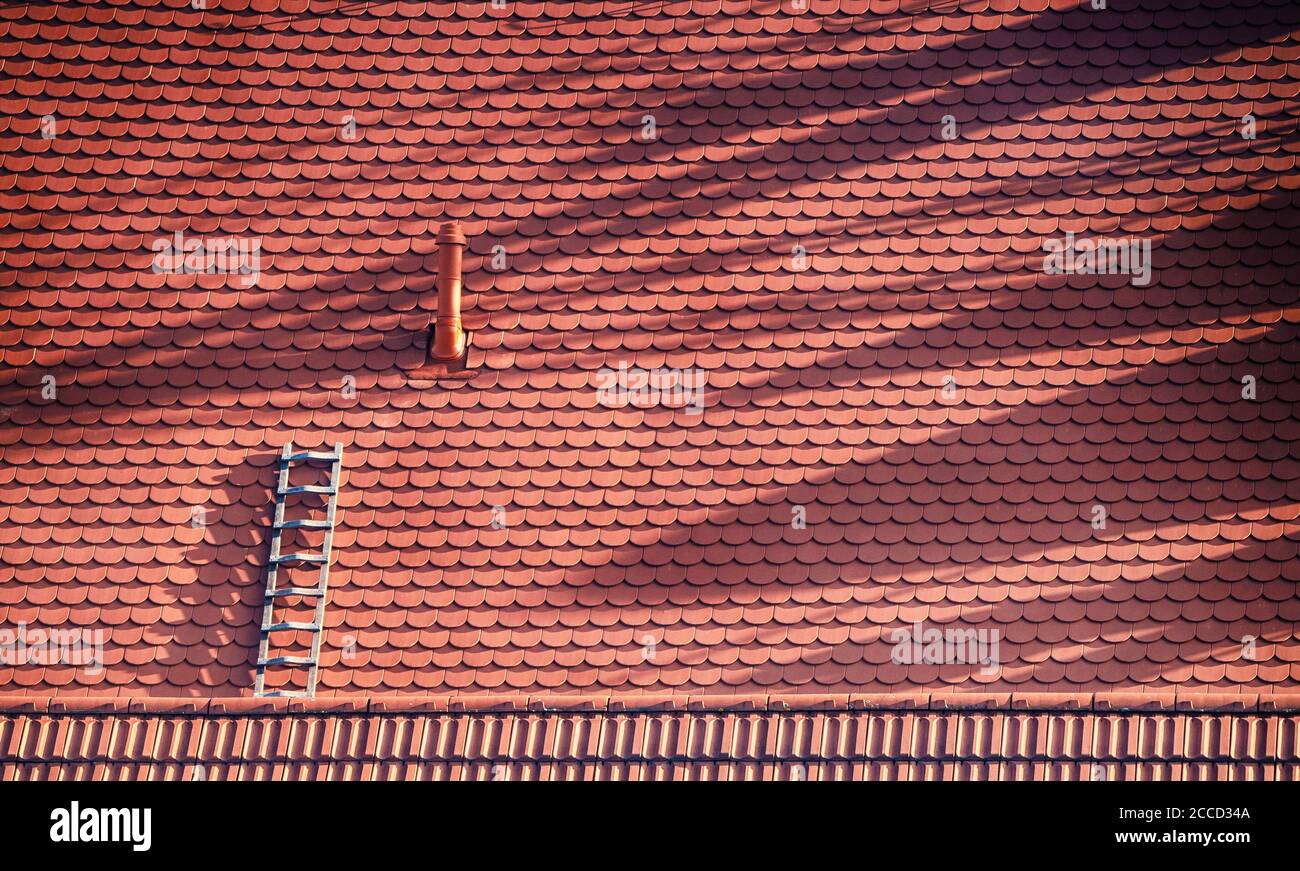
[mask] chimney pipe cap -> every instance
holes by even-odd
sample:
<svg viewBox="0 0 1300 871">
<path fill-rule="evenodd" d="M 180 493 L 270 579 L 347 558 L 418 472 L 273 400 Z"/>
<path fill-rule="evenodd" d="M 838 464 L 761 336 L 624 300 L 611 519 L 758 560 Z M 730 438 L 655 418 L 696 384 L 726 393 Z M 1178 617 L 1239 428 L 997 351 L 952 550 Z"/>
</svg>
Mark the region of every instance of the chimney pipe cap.
<svg viewBox="0 0 1300 871">
<path fill-rule="evenodd" d="M 456 245 L 463 246 L 468 243 L 460 228 L 458 222 L 454 221 L 442 223 L 437 238 L 438 245 Z"/>
</svg>

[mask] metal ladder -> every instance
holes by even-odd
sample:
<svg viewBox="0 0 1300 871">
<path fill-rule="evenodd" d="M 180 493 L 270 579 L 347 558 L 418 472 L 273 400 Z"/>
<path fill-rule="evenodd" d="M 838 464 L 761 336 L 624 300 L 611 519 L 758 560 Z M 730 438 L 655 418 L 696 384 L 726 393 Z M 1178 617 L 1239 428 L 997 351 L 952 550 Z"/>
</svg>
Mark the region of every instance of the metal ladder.
<svg viewBox="0 0 1300 871">
<path fill-rule="evenodd" d="M 342 443 L 336 443 L 332 452 L 294 451 L 292 441 L 284 445 L 279 460 L 279 471 L 256 676 L 255 697 L 313 698 L 317 686 L 319 656 L 323 632 L 325 607 L 343 449 Z M 327 496 L 326 519 L 285 519 L 286 497 L 295 494 L 321 494 Z M 309 656 L 270 656 L 271 634 L 286 631 L 309 631 L 313 637 Z M 320 552 L 281 553 L 281 534 L 284 529 L 324 529 L 324 542 Z M 266 691 L 265 676 L 267 667 L 309 668 L 306 691 L 282 690 Z M 290 596 L 316 599 L 314 619 L 310 623 L 274 620 L 277 600 Z M 290 486 L 290 470 L 295 462 L 331 462 L 329 485 Z M 319 564 L 318 583 L 313 587 L 278 586 L 278 572 L 282 565 L 291 564 Z"/>
</svg>

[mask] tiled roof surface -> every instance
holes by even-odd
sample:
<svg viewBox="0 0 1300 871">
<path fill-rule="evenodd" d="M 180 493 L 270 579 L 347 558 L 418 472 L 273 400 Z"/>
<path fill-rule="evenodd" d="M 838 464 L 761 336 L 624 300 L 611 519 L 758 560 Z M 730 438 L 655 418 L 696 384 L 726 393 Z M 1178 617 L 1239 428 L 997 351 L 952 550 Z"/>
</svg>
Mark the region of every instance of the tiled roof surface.
<svg viewBox="0 0 1300 871">
<path fill-rule="evenodd" d="M 1293 2 L 1113 0 L 1100 12 L 1072 0 L 812 3 L 806 12 L 776 2 L 351 4 L 215 1 L 108 2 L 10 4 L 0 10 L 0 412 L 0 624 L 104 629 L 106 666 L 0 665 L 0 693 L 224 698 L 251 692 L 278 447 L 345 443 L 345 473 L 320 694 L 837 693 L 951 689 L 997 691 L 1197 690 L 1270 692 L 1298 686 L 1300 475 L 1297 139 L 1300 7 Z M 450 217 L 472 238 L 465 262 L 473 381 L 453 386 L 412 382 L 434 308 L 434 233 Z M 705 410 L 609 408 L 597 401 L 597 371 L 621 365 L 706 370 Z M 1147 288 L 1123 276 L 1043 275 L 1043 241 L 1067 233 L 1151 240 L 1154 268 Z M 999 630 L 1002 668 L 893 663 L 890 633 L 913 623 Z M 154 273 L 152 244 L 174 234 L 262 240 L 261 278 Z"/>
<path fill-rule="evenodd" d="M 201 702 L 151 699 L 139 704 L 84 704 L 62 700 L 0 710 L 0 780 L 800 780 L 1295 780 L 1300 774 L 1295 740 L 1300 716 L 1251 709 L 1200 713 L 1063 707 L 1053 710 L 935 709 L 922 705 L 695 705 L 688 709 L 633 709 L 607 704 L 583 704 L 556 711 L 504 705 L 384 701 L 285 706 L 250 700 Z"/>
</svg>

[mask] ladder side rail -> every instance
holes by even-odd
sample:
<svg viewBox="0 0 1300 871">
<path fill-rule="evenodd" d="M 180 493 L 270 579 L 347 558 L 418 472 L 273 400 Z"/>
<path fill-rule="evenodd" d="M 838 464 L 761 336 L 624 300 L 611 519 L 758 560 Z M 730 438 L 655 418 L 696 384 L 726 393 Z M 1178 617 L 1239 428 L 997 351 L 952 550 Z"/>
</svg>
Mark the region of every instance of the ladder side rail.
<svg viewBox="0 0 1300 871">
<path fill-rule="evenodd" d="M 337 505 L 341 481 L 341 470 L 343 447 L 342 442 L 337 442 L 334 449 L 335 458 L 332 465 L 330 487 L 332 491 L 327 508 L 327 523 L 323 547 L 324 561 L 320 567 L 319 586 L 315 616 L 317 628 L 311 650 L 307 692 L 309 698 L 314 697 L 318 680 L 320 651 L 324 632 L 324 620 L 328 586 L 329 571 L 332 560 L 332 545 L 337 516 Z"/>
<path fill-rule="evenodd" d="M 281 542 L 281 526 L 283 522 L 286 498 L 283 494 L 288 484 L 290 469 L 290 458 L 293 452 L 293 443 L 290 439 L 283 447 L 280 455 L 267 575 L 258 653 L 256 678 L 254 692 L 255 696 L 263 696 L 265 692 L 265 664 L 269 657 L 270 635 L 267 629 L 273 622 L 278 580 L 278 564 Z"/>
</svg>

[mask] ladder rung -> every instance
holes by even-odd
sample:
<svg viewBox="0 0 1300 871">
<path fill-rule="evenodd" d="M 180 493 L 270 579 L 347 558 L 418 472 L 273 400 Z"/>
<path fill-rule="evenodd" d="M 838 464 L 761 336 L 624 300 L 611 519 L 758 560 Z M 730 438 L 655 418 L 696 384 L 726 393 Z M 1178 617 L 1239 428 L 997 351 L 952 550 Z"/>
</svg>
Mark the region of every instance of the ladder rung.
<svg viewBox="0 0 1300 871">
<path fill-rule="evenodd" d="M 299 665 L 306 666 L 315 664 L 315 662 L 311 657 L 303 656 L 275 656 L 258 662 L 258 666 L 285 665 Z"/>
<path fill-rule="evenodd" d="M 340 455 L 334 452 L 320 452 L 305 451 L 292 454 L 286 457 L 280 457 L 281 461 L 327 460 L 333 461 L 339 459 Z"/>
<path fill-rule="evenodd" d="M 266 598 L 274 598 L 291 596 L 314 597 L 324 595 L 323 591 L 318 588 L 292 587 L 288 587 L 266 592 Z"/>
<path fill-rule="evenodd" d="M 264 633 L 293 630 L 296 631 L 306 631 L 317 632 L 321 631 L 321 627 L 313 623 L 309 623 L 290 621 L 283 621 L 283 622 L 271 624 L 263 628 Z"/>
<path fill-rule="evenodd" d="M 326 561 L 326 557 L 322 554 L 304 553 L 291 553 L 272 558 L 271 562 L 285 562 L 296 561 L 312 563 L 322 563 Z"/>
<path fill-rule="evenodd" d="M 274 528 L 281 529 L 307 528 L 316 529 L 330 527 L 328 520 L 306 519 L 296 519 L 284 521 L 278 524 L 273 524 Z"/>
<path fill-rule="evenodd" d="M 309 698 L 312 696 L 308 693 L 303 691 L 277 691 L 264 692 L 258 697 L 265 698 Z"/>
<path fill-rule="evenodd" d="M 280 495 L 288 495 L 304 493 L 313 494 L 318 494 L 335 495 L 336 492 L 334 488 L 326 485 L 302 485 L 298 486 L 290 486 L 276 492 Z"/>
</svg>

